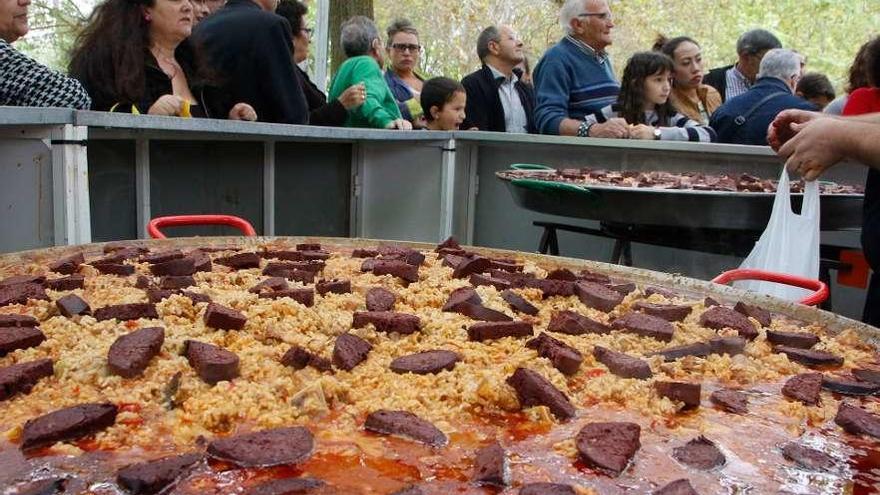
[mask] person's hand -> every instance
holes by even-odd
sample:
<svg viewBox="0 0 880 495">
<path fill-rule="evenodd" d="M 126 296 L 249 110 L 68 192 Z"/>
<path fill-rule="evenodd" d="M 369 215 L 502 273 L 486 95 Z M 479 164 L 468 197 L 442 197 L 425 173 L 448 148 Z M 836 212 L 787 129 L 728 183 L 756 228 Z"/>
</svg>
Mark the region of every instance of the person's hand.
<svg viewBox="0 0 880 495">
<path fill-rule="evenodd" d="M 149 115 L 172 116 L 179 116 L 183 107 L 184 100 L 178 96 L 170 94 L 162 95 L 149 109 L 148 112 Z"/>
<path fill-rule="evenodd" d="M 810 181 L 817 179 L 828 168 L 842 160 L 846 156 L 839 150 L 840 138 L 840 133 L 847 132 L 841 129 L 843 123 L 831 118 L 813 118 L 800 123 L 792 122 L 788 124 L 793 136 L 778 150 L 779 156 L 786 159 L 786 166 L 790 172 L 794 172 L 803 176 L 805 180 Z"/>
<path fill-rule="evenodd" d="M 257 115 L 254 109 L 251 105 L 244 103 L 237 103 L 230 111 L 228 115 L 229 120 L 253 121 L 257 121 Z"/>
<path fill-rule="evenodd" d="M 365 102 L 366 94 L 366 89 L 364 83 L 359 83 L 349 87 L 340 95 L 338 99 L 345 109 L 348 110 L 354 109 L 360 106 Z"/>
<path fill-rule="evenodd" d="M 607 138 L 624 139 L 630 137 L 630 130 L 626 121 L 621 118 L 613 118 L 604 123 L 599 123 L 595 124 L 590 128 L 589 137 L 600 138 Z"/>
<path fill-rule="evenodd" d="M 814 120 L 828 117 L 827 114 L 796 109 L 790 109 L 780 113 L 769 126 L 767 139 L 770 146 L 777 152 L 787 142 L 794 137 L 797 132 L 793 126 L 796 124 L 803 124 Z"/>
<path fill-rule="evenodd" d="M 650 140 L 655 140 L 654 132 L 655 128 L 644 124 L 638 124 L 629 129 L 629 136 L 631 139 Z"/>
<path fill-rule="evenodd" d="M 387 125 L 385 129 L 409 130 L 413 130 L 412 124 L 408 121 L 404 119 L 396 119 Z"/>
</svg>

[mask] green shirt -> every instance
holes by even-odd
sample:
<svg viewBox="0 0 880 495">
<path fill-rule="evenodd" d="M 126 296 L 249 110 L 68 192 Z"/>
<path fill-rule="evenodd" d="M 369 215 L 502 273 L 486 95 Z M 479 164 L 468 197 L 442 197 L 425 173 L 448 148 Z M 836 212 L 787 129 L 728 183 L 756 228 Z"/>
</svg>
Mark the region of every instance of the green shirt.
<svg viewBox="0 0 880 495">
<path fill-rule="evenodd" d="M 345 125 L 349 127 L 375 128 L 384 129 L 395 120 L 402 118 L 397 103 L 386 82 L 379 66 L 373 58 L 368 56 L 359 56 L 348 59 L 341 65 L 334 79 L 329 92 L 328 101 L 334 101 L 350 86 L 364 82 L 366 89 L 366 98 L 364 103 L 359 107 L 349 110 Z"/>
</svg>

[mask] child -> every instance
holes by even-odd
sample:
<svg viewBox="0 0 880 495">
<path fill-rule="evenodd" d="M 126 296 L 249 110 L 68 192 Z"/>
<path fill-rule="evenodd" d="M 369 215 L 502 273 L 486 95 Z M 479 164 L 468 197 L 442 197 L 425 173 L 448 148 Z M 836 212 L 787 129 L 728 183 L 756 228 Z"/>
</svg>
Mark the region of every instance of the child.
<svg viewBox="0 0 880 495">
<path fill-rule="evenodd" d="M 713 142 L 717 139 L 714 130 L 691 119 L 676 110 L 669 100 L 674 72 L 674 63 L 667 55 L 655 52 L 642 52 L 634 54 L 628 61 L 624 71 L 617 103 L 607 106 L 600 111 L 586 116 L 587 132 L 583 135 L 588 135 L 589 126 L 616 118 L 622 118 L 630 125 L 629 139 L 685 141 Z"/>
<path fill-rule="evenodd" d="M 429 80 L 424 83 L 420 98 L 426 121 L 428 130 L 440 130 L 447 131 L 458 130 L 465 119 L 466 93 L 464 87 L 457 81 L 443 77 L 438 77 Z"/>
</svg>

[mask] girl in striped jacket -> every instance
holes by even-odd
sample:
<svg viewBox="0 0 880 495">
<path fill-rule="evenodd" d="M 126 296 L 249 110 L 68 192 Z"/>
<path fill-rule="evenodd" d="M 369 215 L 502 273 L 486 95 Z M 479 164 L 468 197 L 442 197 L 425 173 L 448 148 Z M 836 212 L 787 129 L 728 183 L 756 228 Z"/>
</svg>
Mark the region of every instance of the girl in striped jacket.
<svg viewBox="0 0 880 495">
<path fill-rule="evenodd" d="M 599 123 L 604 123 L 613 119 L 624 119 L 629 126 L 629 139 L 680 141 L 716 142 L 716 134 L 712 128 L 702 125 L 677 111 L 669 100 L 674 72 L 674 62 L 665 54 L 654 52 L 641 52 L 633 55 L 628 61 L 624 71 L 618 101 L 603 108 L 599 111 L 585 116 L 585 124 L 581 128 L 586 130 L 588 136 L 590 126 Z"/>
</svg>

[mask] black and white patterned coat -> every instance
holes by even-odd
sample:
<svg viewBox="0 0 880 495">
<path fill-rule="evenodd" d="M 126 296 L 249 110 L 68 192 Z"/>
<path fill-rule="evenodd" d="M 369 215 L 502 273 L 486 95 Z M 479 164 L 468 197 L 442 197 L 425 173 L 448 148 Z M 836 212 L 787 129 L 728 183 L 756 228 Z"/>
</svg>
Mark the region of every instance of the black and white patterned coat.
<svg viewBox="0 0 880 495">
<path fill-rule="evenodd" d="M 0 106 L 51 107 L 70 108 L 88 110 L 91 104 L 91 100 L 87 92 L 77 80 L 66 76 L 43 65 L 17 50 L 4 40 L 0 38 Z"/>
</svg>

